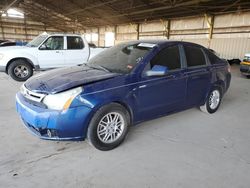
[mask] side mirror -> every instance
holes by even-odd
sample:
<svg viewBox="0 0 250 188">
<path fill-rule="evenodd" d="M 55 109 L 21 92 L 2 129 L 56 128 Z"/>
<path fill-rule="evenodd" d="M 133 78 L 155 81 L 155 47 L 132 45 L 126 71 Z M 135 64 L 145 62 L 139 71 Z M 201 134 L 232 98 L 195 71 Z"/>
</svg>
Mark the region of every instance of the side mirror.
<svg viewBox="0 0 250 188">
<path fill-rule="evenodd" d="M 39 48 L 39 50 L 46 50 L 47 48 L 48 47 L 44 44 L 42 44 Z"/>
<path fill-rule="evenodd" d="M 168 70 L 168 68 L 164 66 L 158 65 L 154 65 L 151 70 L 145 72 L 145 75 L 148 76 L 162 76 L 166 75 L 166 74 Z"/>
</svg>

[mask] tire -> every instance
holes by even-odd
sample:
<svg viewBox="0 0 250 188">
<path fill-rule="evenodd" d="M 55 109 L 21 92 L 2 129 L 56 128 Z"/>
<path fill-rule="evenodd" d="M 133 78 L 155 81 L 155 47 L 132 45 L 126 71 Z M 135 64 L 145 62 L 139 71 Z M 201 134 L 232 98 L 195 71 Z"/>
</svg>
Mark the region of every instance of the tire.
<svg viewBox="0 0 250 188">
<path fill-rule="evenodd" d="M 200 106 L 201 111 L 211 114 L 217 111 L 221 103 L 222 98 L 222 94 L 220 89 L 217 87 L 213 89 L 212 89 L 209 94 L 205 103 L 203 106 Z"/>
<path fill-rule="evenodd" d="M 250 75 L 245 76 L 249 79 L 250 79 Z"/>
<path fill-rule="evenodd" d="M 94 146 L 96 148 L 100 150 L 105 151 L 111 150 L 115 148 L 121 144 L 124 140 L 128 132 L 128 129 L 130 125 L 130 116 L 128 112 L 122 105 L 115 103 L 111 103 L 111 104 L 101 107 L 94 115 L 90 122 L 87 133 L 87 138 L 90 144 Z M 111 124 L 112 120 L 117 123 Z"/>
<path fill-rule="evenodd" d="M 17 81 L 25 81 L 33 75 L 33 67 L 26 61 L 22 59 L 18 59 L 11 62 L 11 63 L 8 67 L 8 73 L 11 77 L 12 78 Z"/>
</svg>

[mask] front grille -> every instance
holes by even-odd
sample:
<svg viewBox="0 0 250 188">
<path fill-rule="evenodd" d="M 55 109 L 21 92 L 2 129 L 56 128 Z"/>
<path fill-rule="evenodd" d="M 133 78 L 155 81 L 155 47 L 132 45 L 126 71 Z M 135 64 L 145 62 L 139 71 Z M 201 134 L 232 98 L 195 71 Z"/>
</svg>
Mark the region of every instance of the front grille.
<svg viewBox="0 0 250 188">
<path fill-rule="evenodd" d="M 46 95 L 45 94 L 37 93 L 33 92 L 29 90 L 23 85 L 21 87 L 21 92 L 24 97 L 32 101 L 39 102 L 41 102 Z"/>
</svg>

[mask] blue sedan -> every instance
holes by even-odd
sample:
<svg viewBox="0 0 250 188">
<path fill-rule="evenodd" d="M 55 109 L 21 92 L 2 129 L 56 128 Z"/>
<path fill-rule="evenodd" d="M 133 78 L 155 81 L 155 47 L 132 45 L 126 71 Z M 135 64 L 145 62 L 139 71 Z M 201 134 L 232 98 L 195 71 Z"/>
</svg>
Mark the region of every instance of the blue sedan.
<svg viewBox="0 0 250 188">
<path fill-rule="evenodd" d="M 16 96 L 16 108 L 26 128 L 35 135 L 43 139 L 58 140 L 81 140 L 86 138 L 96 148 L 102 150 L 110 150 L 121 144 L 127 135 L 130 126 L 148 120 L 193 107 L 199 107 L 207 113 L 215 113 L 219 107 L 223 96 L 229 87 L 231 78 L 230 67 L 226 61 L 221 59 L 204 47 L 193 43 L 170 41 L 151 41 L 146 40 L 122 43 L 104 51 L 84 65 L 54 70 L 35 76 L 24 83 Z"/>
</svg>

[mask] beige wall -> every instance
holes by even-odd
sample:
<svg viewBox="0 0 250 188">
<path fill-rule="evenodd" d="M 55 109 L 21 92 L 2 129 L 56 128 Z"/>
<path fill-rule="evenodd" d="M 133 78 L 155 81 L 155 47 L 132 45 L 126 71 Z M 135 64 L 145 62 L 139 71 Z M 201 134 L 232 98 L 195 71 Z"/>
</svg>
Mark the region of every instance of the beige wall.
<svg viewBox="0 0 250 188">
<path fill-rule="evenodd" d="M 85 31 L 87 33 L 98 33 L 98 41 L 93 41 L 97 46 L 105 46 L 105 32 L 115 32 L 115 44 L 126 41 L 140 39 L 167 39 L 168 33 L 169 31 L 169 40 L 180 40 L 194 42 L 213 49 L 217 51 L 223 58 L 242 58 L 246 52 L 250 52 L 250 12 L 244 12 L 242 13 L 238 13 L 222 15 L 218 15 L 214 17 L 214 27 L 211 40 L 209 37 L 210 26 L 212 18 L 211 16 L 207 15 L 196 17 L 178 19 L 166 20 L 159 20 L 137 24 L 130 24 L 95 28 L 91 28 Z M 28 21 L 25 23 L 25 19 L 7 19 L 2 17 L 0 23 L 0 39 L 5 39 L 25 41 L 29 41 L 39 34 L 45 31 L 50 32 L 58 32 L 57 28 L 45 27 L 44 24 L 38 22 Z M 170 26 L 170 30 L 168 30 L 168 26 Z M 80 32 L 84 34 L 84 31 Z"/>
<path fill-rule="evenodd" d="M 212 18 L 211 16 L 207 15 L 196 17 L 178 19 L 174 19 L 170 21 L 170 31 L 169 40 L 180 40 L 194 42 L 213 49 L 217 51 L 224 58 L 242 58 L 246 52 L 250 52 L 250 12 L 242 12 L 240 13 L 227 14 L 223 15 L 218 15 L 214 17 L 213 32 L 211 40 L 209 37 L 210 26 Z M 139 25 L 139 39 L 167 39 L 168 25 L 168 20 L 157 20 L 157 21 L 141 23 Z M 104 39 L 105 32 L 110 31 L 116 32 L 116 39 L 115 44 L 126 41 L 132 40 L 136 40 L 138 35 L 137 30 L 137 24 L 128 24 L 126 25 L 120 25 L 112 27 L 103 27 L 99 28 L 100 39 L 99 40 L 99 44 L 103 47 L 105 38 Z"/>
<path fill-rule="evenodd" d="M 19 19 L 7 18 L 1 17 L 0 24 L 0 39 L 3 39 L 15 41 L 29 41 L 33 39 L 33 38 L 41 33 L 46 32 L 44 31 L 51 32 L 58 32 L 58 30 L 51 27 L 45 27 L 45 25 L 41 23 L 37 22 L 30 21 L 26 21 L 23 19 Z"/>
</svg>

